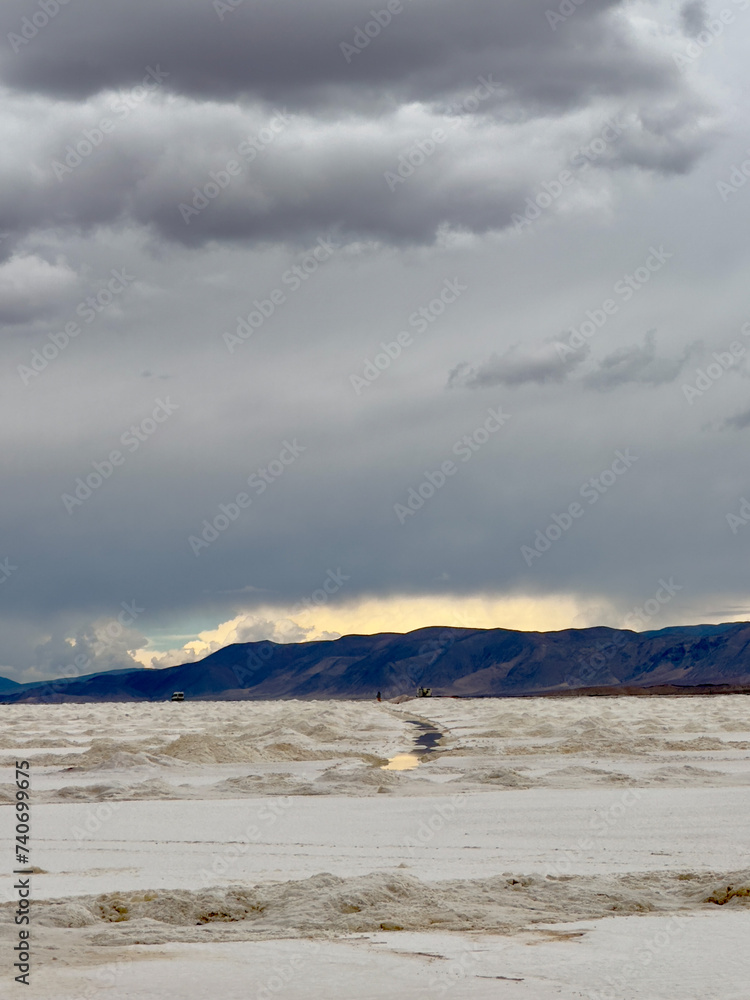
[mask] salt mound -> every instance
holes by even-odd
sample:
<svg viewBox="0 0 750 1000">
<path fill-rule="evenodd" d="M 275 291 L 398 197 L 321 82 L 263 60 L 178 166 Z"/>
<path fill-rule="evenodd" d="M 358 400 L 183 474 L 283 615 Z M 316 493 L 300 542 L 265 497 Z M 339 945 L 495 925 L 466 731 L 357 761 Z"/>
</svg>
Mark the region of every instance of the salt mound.
<svg viewBox="0 0 750 1000">
<path fill-rule="evenodd" d="M 543 783 L 549 786 L 564 788 L 571 788 L 596 784 L 625 784 L 634 785 L 638 782 L 633 778 L 620 772 L 610 771 L 604 769 L 580 765 L 573 765 L 548 772 L 540 777 Z"/>
<path fill-rule="evenodd" d="M 123 771 L 138 767 L 174 766 L 175 762 L 169 759 L 165 760 L 158 755 L 143 751 L 118 750 L 103 757 L 96 753 L 97 763 L 86 766 L 86 771 Z M 88 753 L 83 755 L 88 758 Z"/>
<path fill-rule="evenodd" d="M 423 929 L 438 925 L 449 927 L 466 924 L 466 914 L 456 913 L 444 891 L 427 887 L 417 879 L 404 874 L 392 875 L 378 873 L 362 877 L 342 878 L 329 874 L 320 874 L 306 880 L 246 888 L 237 886 L 225 889 L 188 890 L 115 893 L 81 899 L 79 904 L 37 904 L 37 921 L 58 926 L 82 926 L 99 921 L 118 924 L 146 920 L 178 927 L 194 927 L 212 923 L 260 923 L 266 931 L 292 930 L 308 933 L 378 930 L 384 922 Z"/>
<path fill-rule="evenodd" d="M 174 763 L 170 761 L 163 761 L 160 756 L 144 752 L 117 751 L 90 768 L 90 770 L 113 770 L 128 769 L 140 767 L 151 767 L 165 764 L 168 765 Z"/>
<path fill-rule="evenodd" d="M 46 903 L 40 913 L 34 913 L 34 922 L 44 926 L 50 926 L 68 928 L 80 928 L 94 925 L 98 923 L 98 919 L 89 906 L 79 902 L 69 901 L 63 901 L 59 903 Z"/>
<path fill-rule="evenodd" d="M 155 801 L 164 800 L 196 798 L 197 792 L 195 786 L 185 785 L 174 786 L 160 779 L 151 779 L 131 785 L 119 783 L 110 784 L 74 785 L 64 786 L 58 789 L 52 789 L 37 795 L 44 802 L 67 801 L 117 801 L 146 799 Z"/>
<path fill-rule="evenodd" d="M 218 736 L 207 734 L 190 733 L 179 737 L 160 752 L 165 756 L 192 763 L 209 764 L 223 764 L 332 759 L 338 757 L 339 753 L 289 742 L 276 742 L 263 746 L 256 740 Z"/>
<path fill-rule="evenodd" d="M 750 885 L 729 885 L 724 889 L 717 890 L 708 897 L 705 901 L 717 905 L 725 905 L 734 901 L 741 901 L 744 903 L 750 903 Z"/>
<path fill-rule="evenodd" d="M 84 786 L 64 786 L 54 791 L 54 798 L 65 801 L 101 801 L 114 798 L 119 798 L 123 790 L 123 786 L 108 784 L 96 784 Z"/>
<path fill-rule="evenodd" d="M 520 749 L 516 752 L 528 752 L 546 754 L 552 751 L 557 753 L 571 755 L 575 754 L 588 755 L 636 755 L 644 753 L 653 753 L 663 748 L 660 742 L 652 738 L 638 737 L 624 733 L 620 736 L 591 736 L 581 740 L 569 738 L 557 744 L 532 747 L 528 749 Z"/>
<path fill-rule="evenodd" d="M 325 873 L 300 881 L 196 890 L 120 892 L 68 900 L 35 903 L 35 921 L 60 927 L 80 927 L 110 924 L 115 936 L 100 936 L 94 941 L 105 944 L 205 940 L 195 929 L 212 925 L 213 940 L 223 940 L 364 933 L 385 929 L 508 932 L 534 924 L 600 919 L 613 914 L 672 913 L 728 903 L 741 906 L 750 903 L 749 873 L 719 876 L 708 873 L 647 873 L 618 876 L 499 876 L 478 880 L 453 880 L 429 885 L 403 872 L 377 872 L 368 875 L 344 878 Z M 12 921 L 12 902 L 0 907 L 0 921 Z"/>
<path fill-rule="evenodd" d="M 273 772 L 269 773 L 245 775 L 229 778 L 214 784 L 210 789 L 219 797 L 231 797 L 248 796 L 306 794 L 308 790 L 306 785 L 288 774 Z M 201 790 L 204 795 L 206 790 L 204 785 Z"/>
<path fill-rule="evenodd" d="M 526 777 L 521 775 L 519 772 L 511 769 L 496 769 L 482 773 L 477 776 L 479 780 L 483 783 L 510 788 L 521 788 L 523 789 L 532 787 L 533 782 Z"/>
<path fill-rule="evenodd" d="M 207 734 L 190 733 L 179 737 L 161 751 L 162 755 L 193 763 L 210 764 L 245 763 L 259 762 L 270 759 L 260 748 L 244 741 L 227 739 Z"/>
<path fill-rule="evenodd" d="M 113 740 L 93 740 L 88 750 L 81 754 L 70 755 L 63 758 L 58 758 L 56 762 L 63 765 L 68 765 L 68 770 L 115 770 L 158 765 L 163 762 L 154 754 L 133 748 L 133 743 L 118 743 Z"/>
<path fill-rule="evenodd" d="M 731 747 L 737 749 L 746 749 L 750 744 L 735 743 L 731 744 L 723 740 L 707 736 L 702 736 L 691 740 L 668 742 L 664 742 L 663 749 L 670 751 L 694 751 L 717 750 L 725 750 Z"/>
<path fill-rule="evenodd" d="M 264 749 L 270 760 L 284 761 L 305 760 L 309 761 L 331 759 L 341 755 L 337 752 L 325 751 L 313 748 L 303 747 L 290 743 L 278 742 L 267 745 Z"/>
<path fill-rule="evenodd" d="M 32 748 L 36 749 L 41 748 L 77 747 L 81 744 L 62 736 L 56 737 L 48 737 L 42 738 L 37 736 L 14 743 L 6 743 L 7 747 L 15 749 Z"/>
<path fill-rule="evenodd" d="M 401 777 L 397 772 L 380 770 L 380 767 L 355 767 L 338 765 L 327 769 L 315 779 L 314 785 L 325 785 L 325 794 L 350 793 L 356 792 L 358 794 L 367 790 L 378 790 L 398 785 Z M 385 762 L 379 761 L 379 765 Z"/>
<path fill-rule="evenodd" d="M 709 785 L 715 787 L 723 782 L 727 776 L 722 772 L 689 765 L 669 766 L 654 770 L 650 776 L 651 782 L 675 786 L 694 785 Z"/>
<path fill-rule="evenodd" d="M 294 731 L 304 736 L 321 743 L 332 743 L 341 740 L 351 740 L 351 732 L 347 729 L 332 725 L 329 723 L 311 723 L 304 720 L 296 721 L 293 727 Z"/>
<path fill-rule="evenodd" d="M 0 785 L 0 802 L 15 802 L 15 786 L 8 783 Z"/>
<path fill-rule="evenodd" d="M 143 799 L 154 800 L 195 798 L 199 792 L 195 786 L 182 784 L 176 787 L 158 778 L 154 778 L 123 788 L 118 796 L 122 799 L 134 800 Z"/>
</svg>

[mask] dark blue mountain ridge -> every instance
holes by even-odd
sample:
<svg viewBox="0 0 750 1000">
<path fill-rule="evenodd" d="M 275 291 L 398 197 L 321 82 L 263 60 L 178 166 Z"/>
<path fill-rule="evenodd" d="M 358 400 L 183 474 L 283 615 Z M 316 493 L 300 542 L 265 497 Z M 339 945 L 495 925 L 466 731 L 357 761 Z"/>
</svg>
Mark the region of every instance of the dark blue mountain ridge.
<svg viewBox="0 0 750 1000">
<path fill-rule="evenodd" d="M 610 693 L 673 689 L 685 692 L 700 686 L 750 688 L 750 622 L 680 626 L 642 633 L 601 627 L 544 632 L 522 632 L 517 630 L 428 627 L 403 634 L 347 635 L 335 640 L 282 644 L 267 641 L 231 644 L 198 661 L 169 668 L 122 670 L 28 685 L 0 687 L 0 703 L 77 701 L 164 700 L 180 689 L 188 699 L 371 699 L 379 690 L 384 698 L 415 693 L 419 686 L 431 687 L 434 695 L 474 697 L 562 694 L 595 689 Z"/>
</svg>

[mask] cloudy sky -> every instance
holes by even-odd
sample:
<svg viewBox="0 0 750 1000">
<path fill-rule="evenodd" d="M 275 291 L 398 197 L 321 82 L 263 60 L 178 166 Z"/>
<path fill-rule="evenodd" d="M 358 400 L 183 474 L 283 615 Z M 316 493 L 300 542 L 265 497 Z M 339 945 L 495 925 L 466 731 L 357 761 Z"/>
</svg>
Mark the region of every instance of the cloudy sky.
<svg viewBox="0 0 750 1000">
<path fill-rule="evenodd" d="M 561 0 L 295 0 L 15 0 L 0 7 L 0 291 L 3 485 L 0 533 L 0 675 L 26 680 L 126 666 L 182 663 L 230 641 L 269 638 L 282 641 L 441 624 L 547 629 L 602 624 L 647 628 L 748 618 L 747 549 L 750 539 L 750 300 L 748 294 L 750 0 Z"/>
</svg>

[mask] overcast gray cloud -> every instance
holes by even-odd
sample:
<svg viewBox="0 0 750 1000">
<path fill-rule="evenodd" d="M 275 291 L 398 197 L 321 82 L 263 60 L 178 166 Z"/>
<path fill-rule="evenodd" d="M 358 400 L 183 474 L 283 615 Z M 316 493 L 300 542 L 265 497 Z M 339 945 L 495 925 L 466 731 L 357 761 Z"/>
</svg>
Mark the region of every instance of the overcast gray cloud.
<svg viewBox="0 0 750 1000">
<path fill-rule="evenodd" d="M 706 150 L 713 134 L 711 121 L 693 94 L 684 94 L 684 104 L 641 107 L 639 90 L 627 108 L 596 99 L 566 116 L 528 118 L 519 124 L 495 119 L 482 104 L 475 113 L 457 114 L 422 105 L 404 104 L 375 115 L 351 113 L 343 123 L 282 109 L 269 111 L 255 105 L 200 105 L 154 92 L 125 119 L 118 119 L 119 97 L 102 95 L 87 105 L 85 114 L 63 105 L 38 113 L 37 129 L 25 132 L 0 170 L 0 211 L 7 229 L 21 236 L 38 227 L 83 228 L 133 222 L 171 240 L 194 246 L 213 239 L 258 242 L 304 240 L 326 231 L 348 242 L 369 238 L 388 243 L 432 243 L 441 230 L 481 233 L 508 228 L 520 214 L 533 214 L 560 185 L 559 174 L 569 169 L 572 180 L 543 212 L 547 218 L 586 198 L 601 204 L 621 168 L 683 174 Z M 27 102 L 16 98 L 6 105 L 7 129 L 21 133 Z M 478 78 L 466 80 L 464 102 L 476 91 L 490 93 Z"/>
<path fill-rule="evenodd" d="M 729 417 L 725 421 L 723 426 L 740 430 L 750 427 L 750 409 L 747 409 L 737 414 Z"/>
<path fill-rule="evenodd" d="M 89 227 L 131 221 L 158 232 L 162 237 L 192 245 L 212 240 L 301 241 L 325 229 L 346 240 L 371 239 L 396 244 L 433 242 L 441 231 L 484 233 L 506 227 L 575 161 L 576 183 L 551 208 L 557 213 L 577 198 L 603 196 L 601 175 L 624 167 L 670 174 L 687 172 L 713 141 L 715 110 L 700 85 L 675 65 L 669 36 L 655 44 L 652 33 L 623 18 L 617 2 L 583 6 L 558 30 L 551 30 L 543 0 L 498 7 L 494 0 L 474 0 L 460 7 L 446 0 L 412 0 L 371 38 L 362 28 L 372 19 L 367 6 L 323 0 L 307 5 L 245 1 L 223 18 L 204 0 L 175 3 L 144 0 L 110 10 L 91 0 L 64 6 L 51 19 L 31 0 L 0 10 L 0 30 L 8 42 L 0 57 L 0 78 L 9 86 L 5 128 L 18 137 L 0 171 L 0 215 L 18 236 L 40 227 Z M 353 56 L 346 49 L 358 31 L 367 44 Z M 605 149 L 598 148 L 611 122 L 619 123 Z M 29 99 L 30 93 L 47 95 L 52 103 Z"/>
<path fill-rule="evenodd" d="M 609 390 L 628 383 L 638 383 L 655 386 L 674 382 L 682 371 L 691 353 L 691 347 L 686 347 L 681 356 L 669 358 L 657 356 L 656 330 L 651 330 L 646 333 L 642 344 L 621 347 L 604 358 L 598 365 L 596 370 L 587 377 L 586 382 L 591 387 L 602 390 Z"/>
<path fill-rule="evenodd" d="M 76 285 L 78 280 L 77 275 L 63 261 L 53 262 L 32 254 L 17 254 L 0 265 L 0 322 L 8 324 L 21 323 L 37 317 L 53 313 L 61 295 Z"/>
<path fill-rule="evenodd" d="M 412 0 L 356 52 L 373 5 L 318 0 L 306 5 L 246 0 L 228 12 L 204 0 L 134 0 L 126 6 L 71 0 L 44 24 L 39 3 L 19 0 L 0 9 L 0 132 L 0 436 L 4 465 L 0 552 L 0 675 L 31 679 L 126 666 L 150 654 L 159 663 L 195 658 L 215 644 L 258 638 L 293 641 L 341 631 L 336 610 L 361 602 L 393 601 L 394 617 L 411 599 L 430 599 L 446 620 L 463 597 L 574 601 L 580 623 L 617 622 L 667 574 L 685 585 L 663 624 L 703 619 L 707 609 L 745 607 L 747 572 L 726 519 L 749 490 L 741 435 L 717 431 L 744 425 L 744 380 L 720 375 L 688 399 L 681 388 L 736 341 L 747 346 L 747 147 L 741 106 L 748 73 L 741 3 L 720 44 L 686 56 L 691 20 L 673 4 L 604 0 L 550 23 L 547 0 L 454 3 Z M 530 568 L 520 550 L 627 448 L 638 459 L 576 526 Z M 447 461 L 457 469 L 421 506 L 399 519 L 411 497 L 423 497 Z M 665 249 L 664 266 L 648 270 L 655 248 Z"/>
<path fill-rule="evenodd" d="M 463 363 L 452 370 L 448 380 L 448 387 L 485 388 L 496 386 L 518 386 L 528 383 L 546 384 L 564 382 L 591 356 L 590 344 L 584 342 L 581 347 L 572 348 L 560 340 L 527 348 L 515 343 L 501 354 L 493 354 L 487 361 L 475 366 Z M 643 343 L 619 347 L 593 365 L 581 381 L 587 387 L 602 390 L 610 390 L 629 383 L 637 383 L 654 386 L 675 382 L 695 349 L 695 345 L 688 345 L 678 357 L 657 357 L 656 330 L 646 332 Z"/>
<path fill-rule="evenodd" d="M 133 0 L 126 6 L 104 7 L 95 0 L 81 0 L 61 6 L 57 15 L 34 32 L 34 25 L 43 21 L 37 0 L 20 0 L 1 9 L 0 32 L 8 40 L 0 68 L 2 79 L 15 88 L 74 99 L 140 83 L 146 67 L 160 65 L 169 70 L 169 89 L 199 99 L 231 100 L 248 96 L 300 106 L 321 105 L 337 112 L 350 102 L 437 101 L 465 86 L 478 75 L 496 69 L 506 97 L 555 109 L 574 107 L 594 94 L 629 95 L 637 85 L 656 92 L 680 89 L 679 77 L 663 52 L 638 45 L 627 22 L 619 16 L 619 0 L 582 5 L 562 30 L 552 30 L 547 18 L 548 0 L 498 4 L 492 0 L 467 0 L 460 7 L 448 0 L 404 0 L 401 12 L 373 20 L 371 3 L 313 0 L 303 6 L 290 0 L 244 0 L 231 12 L 218 10 L 207 0 Z M 544 73 L 537 72 L 535 64 L 543 59 Z"/>
<path fill-rule="evenodd" d="M 683 4 L 680 10 L 680 14 L 685 33 L 692 37 L 697 37 L 704 28 L 709 15 L 705 0 L 687 0 Z"/>
<path fill-rule="evenodd" d="M 482 388 L 503 385 L 508 387 L 532 382 L 540 384 L 551 382 L 561 382 L 585 360 L 589 352 L 588 345 L 577 351 L 560 351 L 556 343 L 542 344 L 534 349 L 525 349 L 516 344 L 507 349 L 502 355 L 494 354 L 485 362 L 475 367 L 464 364 L 453 370 L 449 378 L 449 387 L 462 386 L 472 388 Z"/>
</svg>

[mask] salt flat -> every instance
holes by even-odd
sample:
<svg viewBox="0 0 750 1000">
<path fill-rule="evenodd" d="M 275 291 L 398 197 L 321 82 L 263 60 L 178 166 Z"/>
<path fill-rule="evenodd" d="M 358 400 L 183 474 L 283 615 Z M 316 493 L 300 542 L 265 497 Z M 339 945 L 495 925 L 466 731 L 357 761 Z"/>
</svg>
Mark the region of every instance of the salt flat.
<svg viewBox="0 0 750 1000">
<path fill-rule="evenodd" d="M 0 757 L 7 778 L 18 755 L 33 761 L 32 863 L 44 871 L 34 877 L 35 997 L 109 996 L 205 996 L 218 969 L 225 996 L 391 996 L 396 981 L 414 997 L 454 990 L 456 996 L 684 997 L 744 996 L 748 960 L 736 945 L 748 931 L 748 895 L 734 893 L 750 882 L 750 702 L 741 697 L 638 699 L 418 700 L 397 705 L 348 702 L 306 702 L 3 706 Z M 420 722 L 442 733 L 438 746 L 410 771 L 383 770 L 388 759 L 411 749 Z M 13 937 L 9 904 L 0 907 L 0 937 Z M 0 804 L 3 843 L 10 834 L 12 809 Z M 270 988 L 274 962 L 295 972 Z M 0 802 L 10 800 L 11 784 L 0 781 Z"/>
<path fill-rule="evenodd" d="M 746 1000 L 749 965 L 746 945 L 750 931 L 750 913 L 720 913 L 691 916 L 680 926 L 664 917 L 640 916 L 558 925 L 512 936 L 429 933 L 379 933 L 330 941 L 275 941 L 189 945 L 172 944 L 157 949 L 134 945 L 129 951 L 85 965 L 45 966 L 26 995 L 33 1000 L 53 996 L 58 1000 L 78 1000 L 82 996 L 116 996 L 122 1000 L 159 1000 L 163 997 L 210 997 L 219 989 L 226 1000 L 279 997 L 289 1000 L 309 1000 L 310 996 L 340 1000 L 390 1000 L 394 995 L 423 1000 L 449 995 L 464 1000 L 593 1000 L 626 997 L 630 1000 Z"/>
<path fill-rule="evenodd" d="M 87 833 L 87 816 L 96 819 L 96 809 L 85 803 L 48 804 L 35 807 L 35 862 L 49 873 L 37 882 L 48 898 L 84 892 L 229 884 L 237 880 L 302 879 L 323 871 L 346 877 L 401 866 L 425 880 L 480 878 L 490 873 L 580 874 L 737 869 L 750 862 L 746 825 L 750 810 L 750 788 L 729 789 L 696 788 L 635 789 L 639 796 L 612 789 L 534 789 L 470 794 L 363 798 L 332 796 L 215 800 L 117 802 L 94 834 Z"/>
</svg>

